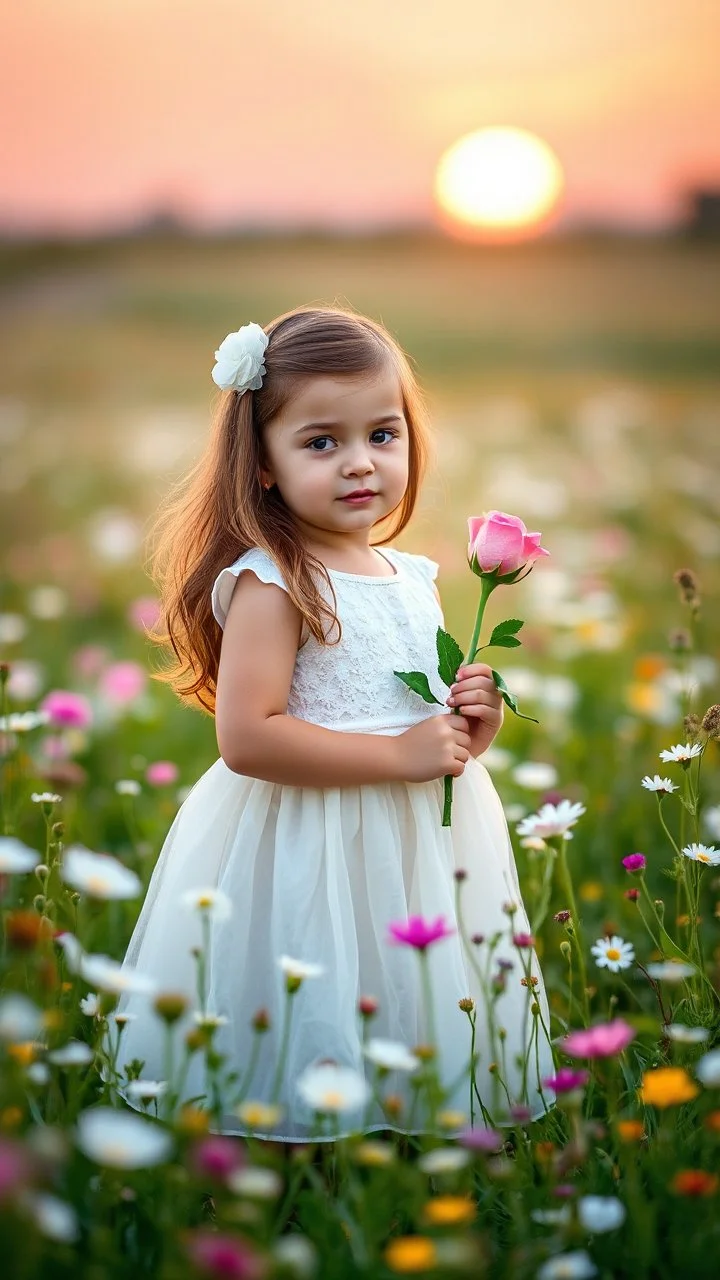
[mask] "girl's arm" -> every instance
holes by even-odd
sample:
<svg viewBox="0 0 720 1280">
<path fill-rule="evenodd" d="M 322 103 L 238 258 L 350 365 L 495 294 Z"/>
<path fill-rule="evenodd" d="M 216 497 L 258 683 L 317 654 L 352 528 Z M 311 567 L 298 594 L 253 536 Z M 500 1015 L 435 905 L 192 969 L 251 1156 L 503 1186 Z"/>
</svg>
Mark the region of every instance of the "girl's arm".
<svg viewBox="0 0 720 1280">
<path fill-rule="evenodd" d="M 357 785 L 403 780 L 403 770 L 397 738 L 388 735 L 339 733 L 287 715 L 287 704 L 301 631 L 301 616 L 286 592 L 278 586 L 261 582 L 251 571 L 241 574 L 234 590 L 225 624 L 218 674 L 216 704 L 216 730 L 220 754 L 230 770 L 251 777 L 292 786 L 325 787 Z"/>
</svg>

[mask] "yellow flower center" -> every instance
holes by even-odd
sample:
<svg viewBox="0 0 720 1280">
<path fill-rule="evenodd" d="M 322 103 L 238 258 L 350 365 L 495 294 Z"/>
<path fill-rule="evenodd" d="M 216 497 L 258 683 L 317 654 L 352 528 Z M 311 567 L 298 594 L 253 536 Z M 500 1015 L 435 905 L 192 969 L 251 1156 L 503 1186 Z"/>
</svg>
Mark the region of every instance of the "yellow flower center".
<svg viewBox="0 0 720 1280">
<path fill-rule="evenodd" d="M 710 858 L 706 854 L 702 853 L 698 853 L 695 859 L 706 864 L 710 862 Z"/>
<path fill-rule="evenodd" d="M 621 952 L 616 948 L 607 948 L 606 955 L 609 960 L 616 961 L 621 958 Z"/>
<path fill-rule="evenodd" d="M 340 1109 L 344 1105 L 345 1099 L 343 1094 L 337 1090 L 328 1090 L 323 1095 L 323 1109 L 332 1110 Z"/>
<path fill-rule="evenodd" d="M 421 1272 L 429 1269 L 434 1266 L 436 1259 L 436 1253 L 433 1241 L 426 1237 L 417 1236 L 413 1237 L 400 1237 L 390 1242 L 385 1253 L 385 1259 L 391 1270 L 403 1273 Z"/>
</svg>

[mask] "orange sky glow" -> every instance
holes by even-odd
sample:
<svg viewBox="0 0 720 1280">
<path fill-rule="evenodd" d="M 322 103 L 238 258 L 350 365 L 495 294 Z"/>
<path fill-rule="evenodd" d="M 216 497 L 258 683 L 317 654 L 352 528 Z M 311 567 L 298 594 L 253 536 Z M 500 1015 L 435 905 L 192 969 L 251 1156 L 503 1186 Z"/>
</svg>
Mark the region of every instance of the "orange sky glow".
<svg viewBox="0 0 720 1280">
<path fill-rule="evenodd" d="M 0 97 L 4 142 L 0 171 L 0 230 L 88 232 L 125 225 L 163 210 L 199 226 L 300 226 L 354 228 L 433 222 L 433 176 L 441 154 L 461 135 L 487 125 L 514 125 L 534 132 L 550 144 L 566 172 L 561 221 L 596 220 L 641 227 L 656 227 L 677 217 L 684 190 L 693 185 L 720 185 L 720 90 L 717 72 L 720 14 L 718 0 L 605 0 L 602 5 L 560 0 L 285 0 L 35 0 L 8 5 L 0 22 Z"/>
</svg>

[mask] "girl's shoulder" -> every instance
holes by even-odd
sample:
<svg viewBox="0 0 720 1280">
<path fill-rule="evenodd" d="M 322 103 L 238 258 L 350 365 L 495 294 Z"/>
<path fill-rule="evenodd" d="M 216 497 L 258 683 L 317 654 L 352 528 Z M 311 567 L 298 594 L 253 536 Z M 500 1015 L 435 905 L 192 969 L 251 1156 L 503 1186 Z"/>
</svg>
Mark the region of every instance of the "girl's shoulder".
<svg viewBox="0 0 720 1280">
<path fill-rule="evenodd" d="M 406 574 L 415 579 L 432 582 L 437 578 L 439 571 L 439 564 L 425 555 L 403 551 L 393 547 L 383 548 L 391 558 L 401 565 Z"/>
<path fill-rule="evenodd" d="M 276 585 L 287 591 L 287 587 L 280 570 L 270 555 L 260 547 L 253 547 L 243 553 L 230 565 L 222 569 L 214 581 L 211 598 L 213 614 L 220 626 L 224 627 L 232 595 L 239 576 L 245 571 L 251 571 L 263 582 Z"/>
</svg>

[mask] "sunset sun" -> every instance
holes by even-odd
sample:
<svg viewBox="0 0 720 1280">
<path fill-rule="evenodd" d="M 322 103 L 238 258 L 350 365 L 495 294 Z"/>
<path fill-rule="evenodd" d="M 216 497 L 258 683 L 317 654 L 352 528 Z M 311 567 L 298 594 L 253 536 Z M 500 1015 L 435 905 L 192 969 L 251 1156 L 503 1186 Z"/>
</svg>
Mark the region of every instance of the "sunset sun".
<svg viewBox="0 0 720 1280">
<path fill-rule="evenodd" d="M 547 222 L 558 201 L 563 185 L 562 169 L 558 158 L 543 140 L 523 129 L 507 127 L 492 127 L 479 130 L 462 137 L 443 154 L 437 167 L 434 192 L 441 222 L 452 234 L 475 239 L 521 239 L 533 235 Z"/>
</svg>

